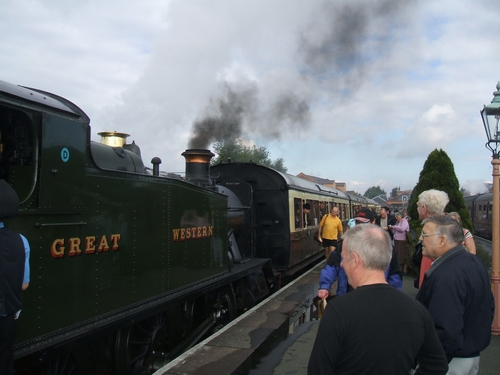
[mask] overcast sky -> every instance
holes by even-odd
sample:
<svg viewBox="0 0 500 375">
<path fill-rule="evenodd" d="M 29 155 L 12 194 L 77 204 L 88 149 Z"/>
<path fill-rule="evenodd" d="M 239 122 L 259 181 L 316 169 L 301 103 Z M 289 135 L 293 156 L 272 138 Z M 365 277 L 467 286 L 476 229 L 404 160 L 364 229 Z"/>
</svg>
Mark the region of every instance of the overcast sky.
<svg viewBox="0 0 500 375">
<path fill-rule="evenodd" d="M 247 143 L 267 147 L 272 159 L 283 158 L 290 174 L 304 173 L 345 182 L 348 189 L 363 193 L 370 187 L 379 185 L 389 193 L 393 187 L 414 188 L 428 154 L 436 148 L 445 150 L 453 162 L 460 185 L 476 193 L 483 189 L 483 181 L 491 181 L 491 154 L 484 146 L 486 138 L 479 111 L 492 100 L 496 85 L 500 78 L 500 42 L 496 27 L 500 14 L 500 2 L 495 0 L 335 0 L 141 0 L 3 0 L 0 15 L 0 80 L 44 90 L 67 98 L 85 111 L 91 119 L 92 139 L 99 142 L 98 131 L 125 131 L 139 145 L 146 166 L 155 155 L 162 159 L 162 171 L 184 172 L 184 159 L 180 154 L 189 147 L 211 147 L 210 135 L 238 136 Z"/>
</svg>

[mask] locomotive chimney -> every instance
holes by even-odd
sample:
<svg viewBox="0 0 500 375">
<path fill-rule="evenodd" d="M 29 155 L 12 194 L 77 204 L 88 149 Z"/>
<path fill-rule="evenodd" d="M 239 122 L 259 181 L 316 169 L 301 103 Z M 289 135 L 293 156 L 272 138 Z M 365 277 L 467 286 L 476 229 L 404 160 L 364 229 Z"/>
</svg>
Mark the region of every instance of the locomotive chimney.
<svg viewBox="0 0 500 375">
<path fill-rule="evenodd" d="M 181 154 L 186 160 L 186 181 L 193 183 L 197 185 L 202 186 L 212 185 L 212 181 L 210 179 L 210 161 L 214 154 L 210 150 L 202 149 L 188 149 Z"/>
</svg>

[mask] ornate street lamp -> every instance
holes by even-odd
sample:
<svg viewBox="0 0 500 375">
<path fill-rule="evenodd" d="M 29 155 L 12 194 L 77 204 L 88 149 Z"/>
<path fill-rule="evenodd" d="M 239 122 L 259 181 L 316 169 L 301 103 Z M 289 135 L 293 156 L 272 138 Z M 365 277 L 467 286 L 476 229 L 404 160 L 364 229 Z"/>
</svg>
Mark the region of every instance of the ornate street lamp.
<svg viewBox="0 0 500 375">
<path fill-rule="evenodd" d="M 492 272 L 491 276 L 492 288 L 495 300 L 495 314 L 492 329 L 492 335 L 500 335 L 500 240 L 500 192 L 499 179 L 500 175 L 499 170 L 500 163 L 498 150 L 500 143 L 500 132 L 499 128 L 500 112 L 500 81 L 496 85 L 497 91 L 493 92 L 494 97 L 491 104 L 487 105 L 481 110 L 481 114 L 488 141 L 485 146 L 492 152 L 493 178 L 493 199 L 492 222 Z"/>
</svg>

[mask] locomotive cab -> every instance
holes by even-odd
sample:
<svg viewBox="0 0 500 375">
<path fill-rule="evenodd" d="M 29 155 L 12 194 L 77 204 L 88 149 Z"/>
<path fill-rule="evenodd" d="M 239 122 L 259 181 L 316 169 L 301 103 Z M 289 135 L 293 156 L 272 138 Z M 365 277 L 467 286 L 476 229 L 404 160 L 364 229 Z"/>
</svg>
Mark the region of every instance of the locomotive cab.
<svg viewBox="0 0 500 375">
<path fill-rule="evenodd" d="M 40 212 L 54 213 L 59 212 L 80 212 L 83 204 L 74 198 L 75 189 L 83 188 L 85 180 L 86 141 L 89 129 L 89 118 L 81 109 L 67 100 L 42 91 L 14 85 L 0 81 L 0 93 L 2 100 L 0 108 L 0 178 L 7 180 L 19 196 L 22 209 L 36 209 Z"/>
</svg>

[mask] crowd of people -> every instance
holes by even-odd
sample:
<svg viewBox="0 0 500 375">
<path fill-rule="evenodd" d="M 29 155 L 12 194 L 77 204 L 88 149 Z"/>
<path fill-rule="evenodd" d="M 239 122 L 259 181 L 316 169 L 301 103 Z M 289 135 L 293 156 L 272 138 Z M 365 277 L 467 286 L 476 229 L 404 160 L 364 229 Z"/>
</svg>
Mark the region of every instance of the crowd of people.
<svg viewBox="0 0 500 375">
<path fill-rule="evenodd" d="M 428 190 L 419 195 L 417 211 L 423 226 L 418 247 L 422 254 L 418 284 L 419 290 L 415 300 L 402 292 L 402 273 L 408 272 L 409 248 L 406 233 L 410 230 L 407 213 L 391 215 L 387 207 L 383 207 L 378 215 L 365 208 L 357 213 L 354 222 L 337 242 L 320 274 L 318 297 L 329 301 L 321 321 L 308 366 L 308 374 L 428 374 L 473 375 L 479 372 L 480 353 L 490 344 L 494 307 L 494 301 L 487 269 L 475 254 L 476 250 L 471 232 L 461 226 L 460 216 L 455 212 L 444 213 L 450 198 L 444 191 Z"/>
</svg>

